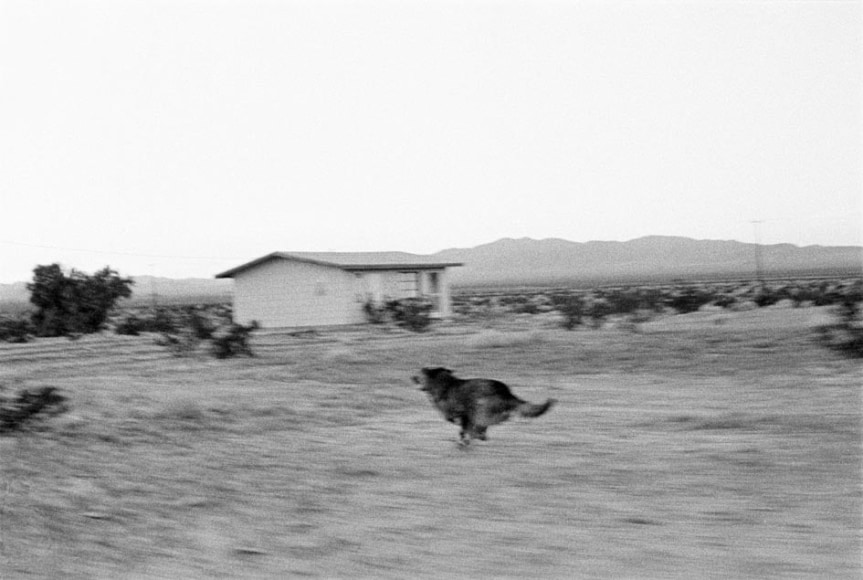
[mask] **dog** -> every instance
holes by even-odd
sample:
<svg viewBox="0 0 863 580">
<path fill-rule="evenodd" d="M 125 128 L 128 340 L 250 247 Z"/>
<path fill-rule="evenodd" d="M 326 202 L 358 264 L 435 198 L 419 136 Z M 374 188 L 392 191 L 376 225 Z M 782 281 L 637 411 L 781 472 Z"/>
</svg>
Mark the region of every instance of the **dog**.
<svg viewBox="0 0 863 580">
<path fill-rule="evenodd" d="M 501 423 L 507 420 L 513 412 L 528 418 L 539 417 L 548 411 L 557 401 L 551 397 L 543 404 L 534 404 L 523 400 L 514 395 L 506 384 L 497 380 L 477 378 L 471 379 L 461 379 L 454 376 L 451 370 L 442 367 L 426 368 L 421 369 L 421 374 L 412 377 L 413 383 L 421 385 L 420 390 L 424 391 L 446 420 L 460 426 L 459 445 L 466 446 L 475 438 L 483 441 L 487 440 L 486 430 L 489 426 Z"/>
</svg>

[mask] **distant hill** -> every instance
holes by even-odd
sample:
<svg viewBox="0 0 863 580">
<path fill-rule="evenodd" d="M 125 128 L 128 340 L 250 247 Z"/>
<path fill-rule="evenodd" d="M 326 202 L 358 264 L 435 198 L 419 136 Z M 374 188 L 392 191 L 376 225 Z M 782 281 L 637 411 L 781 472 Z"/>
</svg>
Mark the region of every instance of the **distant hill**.
<svg viewBox="0 0 863 580">
<path fill-rule="evenodd" d="M 451 281 L 457 285 L 509 284 L 596 282 L 626 282 L 728 277 L 755 277 L 756 256 L 759 251 L 765 276 L 813 274 L 836 274 L 863 275 L 863 247 L 855 246 L 834 247 L 814 246 L 800 247 L 789 244 L 758 245 L 732 241 L 697 240 L 682 237 L 650 236 L 624 242 L 608 242 L 598 241 L 579 243 L 556 238 L 537 240 L 528 238 L 514 239 L 509 238 L 467 249 L 448 249 L 434 255 L 442 260 L 463 262 L 465 267 L 452 270 Z"/>
<path fill-rule="evenodd" d="M 466 266 L 452 269 L 451 280 L 455 285 L 560 284 L 585 284 L 611 282 L 643 282 L 738 277 L 755 278 L 756 252 L 760 252 L 764 276 L 825 275 L 863 276 L 863 246 L 826 247 L 822 246 L 801 247 L 789 244 L 758 245 L 732 241 L 698 240 L 683 237 L 649 236 L 625 242 L 596 241 L 581 243 L 554 238 L 538 240 L 527 238 L 515 239 L 507 238 L 471 248 L 447 249 L 432 255 L 441 261 L 463 262 Z M 170 301 L 191 297 L 210 300 L 229 299 L 233 281 L 226 279 L 175 279 L 141 276 L 134 277 L 133 300 L 150 300 L 154 294 L 160 300 Z M 0 284 L 0 302 L 27 302 L 29 298 L 25 281 L 12 284 Z"/>
<path fill-rule="evenodd" d="M 29 293 L 26 288 L 26 282 L 17 282 L 10 284 L 0 284 L 0 302 L 29 302 Z"/>
</svg>

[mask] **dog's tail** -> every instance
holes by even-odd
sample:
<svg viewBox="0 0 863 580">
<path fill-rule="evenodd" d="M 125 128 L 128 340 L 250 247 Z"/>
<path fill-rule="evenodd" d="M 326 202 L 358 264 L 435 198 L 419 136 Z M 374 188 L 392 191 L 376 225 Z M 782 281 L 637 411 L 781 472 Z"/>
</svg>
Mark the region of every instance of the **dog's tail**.
<svg viewBox="0 0 863 580">
<path fill-rule="evenodd" d="M 532 418 L 539 417 L 545 413 L 557 402 L 556 399 L 550 398 L 545 403 L 539 404 L 535 404 L 527 402 L 521 402 L 517 408 L 517 412 L 523 417 Z"/>
</svg>

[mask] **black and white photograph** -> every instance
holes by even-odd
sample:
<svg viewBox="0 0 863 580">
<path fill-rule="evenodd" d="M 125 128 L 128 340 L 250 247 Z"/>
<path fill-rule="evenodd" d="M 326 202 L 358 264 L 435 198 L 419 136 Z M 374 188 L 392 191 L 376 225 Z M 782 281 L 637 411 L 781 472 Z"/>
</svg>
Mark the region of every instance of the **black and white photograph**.
<svg viewBox="0 0 863 580">
<path fill-rule="evenodd" d="M 863 577 L 863 1 L 837 0 L 0 0 L 0 576 L 3 580 L 362 579 L 858 579 Z"/>
</svg>

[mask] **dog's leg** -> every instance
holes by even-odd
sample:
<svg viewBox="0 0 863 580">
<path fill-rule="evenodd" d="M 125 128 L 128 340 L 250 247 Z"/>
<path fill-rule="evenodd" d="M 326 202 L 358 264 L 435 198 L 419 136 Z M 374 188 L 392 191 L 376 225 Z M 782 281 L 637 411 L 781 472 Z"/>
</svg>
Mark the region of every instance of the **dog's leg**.
<svg viewBox="0 0 863 580">
<path fill-rule="evenodd" d="M 487 438 L 486 432 L 487 426 L 476 426 L 472 435 L 481 440 L 486 442 Z"/>
<path fill-rule="evenodd" d="M 463 416 L 461 419 L 461 427 L 459 435 L 459 446 L 464 448 L 468 446 L 470 442 L 472 427 L 468 418 Z"/>
</svg>

